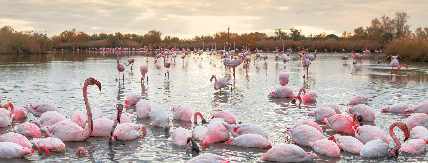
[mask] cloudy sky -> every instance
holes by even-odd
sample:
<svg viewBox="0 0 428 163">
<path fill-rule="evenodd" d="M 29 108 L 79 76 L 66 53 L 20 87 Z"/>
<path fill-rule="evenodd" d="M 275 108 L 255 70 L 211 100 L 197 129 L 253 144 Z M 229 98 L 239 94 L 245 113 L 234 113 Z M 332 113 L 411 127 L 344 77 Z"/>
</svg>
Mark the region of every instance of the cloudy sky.
<svg viewBox="0 0 428 163">
<path fill-rule="evenodd" d="M 412 31 L 419 27 L 428 27 L 428 0 L 422 0 L 308 0 L 266 0 L 262 1 L 250 0 L 132 0 L 123 1 L 117 0 L 57 0 L 53 1 L 41 0 L 0 0 L 0 27 L 8 25 L 17 30 L 24 30 L 45 31 L 48 36 L 57 35 L 62 31 L 75 29 L 89 34 L 96 33 L 113 33 L 118 32 L 142 35 L 153 29 L 160 31 L 164 36 L 175 36 L 181 38 L 190 38 L 201 35 L 214 34 L 219 31 L 225 31 L 229 25 L 231 32 L 241 33 L 262 32 L 269 36 L 274 35 L 274 29 L 282 28 L 286 33 L 291 28 L 301 29 L 304 34 L 325 32 L 329 34 L 333 33 L 340 36 L 344 31 L 351 32 L 356 28 L 370 26 L 371 20 L 386 15 L 393 18 L 396 11 L 405 12 L 410 16 L 409 23 Z"/>
</svg>

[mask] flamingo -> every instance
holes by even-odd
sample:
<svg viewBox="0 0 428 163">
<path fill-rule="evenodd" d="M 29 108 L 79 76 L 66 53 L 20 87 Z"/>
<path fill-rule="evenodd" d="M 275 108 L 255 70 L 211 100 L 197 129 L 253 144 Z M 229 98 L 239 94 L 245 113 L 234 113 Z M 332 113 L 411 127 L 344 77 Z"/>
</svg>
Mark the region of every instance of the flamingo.
<svg viewBox="0 0 428 163">
<path fill-rule="evenodd" d="M 142 82 L 145 78 L 145 76 L 148 71 L 148 67 L 146 65 L 142 65 L 140 68 L 141 76 L 142 74 L 141 80 L 141 84 Z M 148 76 L 147 79 L 148 81 Z"/>
<path fill-rule="evenodd" d="M 31 112 L 34 116 L 39 117 L 44 113 L 48 111 L 55 111 L 60 112 L 58 108 L 52 104 L 48 102 L 37 102 L 37 103 L 29 105 L 24 106 L 27 110 L 27 111 Z"/>
<path fill-rule="evenodd" d="M 379 139 L 380 139 L 387 144 L 390 144 L 390 141 L 388 137 L 382 130 L 375 126 L 354 126 L 355 133 L 355 137 L 359 140 L 364 144 L 372 140 Z"/>
<path fill-rule="evenodd" d="M 208 129 L 207 127 L 201 126 L 196 126 L 192 131 L 192 138 L 199 141 L 203 141 L 203 140 Z"/>
<path fill-rule="evenodd" d="M 314 112 L 308 113 L 308 116 L 315 116 L 315 119 L 319 121 L 321 121 L 325 119 L 326 118 L 328 118 L 336 114 L 336 111 L 330 107 L 317 107 Z"/>
<path fill-rule="evenodd" d="M 420 113 L 424 113 L 427 114 L 428 112 L 428 101 L 424 101 L 426 102 L 422 102 L 415 106 L 411 108 L 407 109 L 406 109 L 405 113 L 410 112 Z"/>
<path fill-rule="evenodd" d="M 135 61 L 135 59 L 131 58 L 128 59 L 128 64 L 124 63 L 124 65 L 128 66 L 131 65 L 131 69 L 132 71 L 132 67 L 131 63 L 132 65 Z"/>
<path fill-rule="evenodd" d="M 305 91 L 304 88 L 301 88 L 298 93 L 297 96 L 294 95 L 291 89 L 285 86 L 282 86 L 278 88 L 269 94 L 268 97 L 272 97 L 285 98 L 295 98 L 299 100 L 301 100 L 300 95 L 302 91 Z"/>
<path fill-rule="evenodd" d="M 132 140 L 137 138 L 140 136 L 140 132 L 146 133 L 146 129 L 144 125 L 143 124 L 125 123 L 120 123 L 115 127 L 112 139 L 112 141 L 119 140 Z"/>
<path fill-rule="evenodd" d="M 132 93 L 128 95 L 125 101 L 126 107 L 133 106 L 131 105 L 136 105 L 141 98 L 141 95 L 137 93 Z"/>
<path fill-rule="evenodd" d="M 56 111 L 48 111 L 44 113 L 39 117 L 39 118 L 34 121 L 37 125 L 41 128 L 48 126 L 51 126 L 60 121 L 68 119 L 64 116 L 64 115 Z"/>
<path fill-rule="evenodd" d="M 286 72 L 281 72 L 279 76 L 279 79 L 280 83 L 282 86 L 286 86 L 287 83 L 288 85 L 289 79 L 289 74 Z"/>
<path fill-rule="evenodd" d="M 171 64 L 170 62 L 165 60 L 165 56 L 163 54 L 162 56 L 164 59 L 164 67 L 167 68 L 167 69 L 168 79 L 169 77 L 169 70 L 168 70 L 170 68 Z M 166 77 L 166 74 L 165 75 Z"/>
<path fill-rule="evenodd" d="M 267 56 L 268 49 L 267 49 L 265 54 L 262 56 L 266 63 L 266 59 L 268 59 L 268 54 Z"/>
<path fill-rule="evenodd" d="M 137 118 L 145 118 L 149 117 L 151 109 L 150 105 L 148 101 L 144 99 L 141 99 L 136 105 L 136 112 Z"/>
<path fill-rule="evenodd" d="M 129 116 L 125 115 L 126 114 L 121 114 L 120 117 L 120 123 L 132 123 L 132 122 Z M 107 118 L 115 122 L 117 122 L 117 114 L 114 114 L 108 117 Z"/>
<path fill-rule="evenodd" d="M 385 112 L 400 113 L 405 113 L 407 109 L 411 109 L 413 107 L 409 104 L 405 103 L 397 103 L 389 107 L 387 107 L 381 110 L 381 112 Z"/>
<path fill-rule="evenodd" d="M 236 124 L 235 115 L 231 112 L 227 110 L 223 110 L 225 111 L 222 111 L 215 113 L 211 119 L 217 118 L 221 118 L 225 120 L 224 121 L 230 124 Z"/>
<path fill-rule="evenodd" d="M 340 149 L 345 151 L 348 152 L 356 154 L 360 154 L 362 147 L 363 149 L 364 144 L 360 141 L 354 137 L 350 136 L 342 136 L 338 134 L 334 134 L 336 135 L 331 136 L 327 139 L 332 140 L 340 147 Z"/>
<path fill-rule="evenodd" d="M 199 115 L 201 119 L 202 124 L 206 124 L 207 122 L 203 117 L 203 115 L 199 112 L 195 112 L 194 117 L 194 123 L 197 124 L 197 116 Z"/>
<path fill-rule="evenodd" d="M 215 120 L 210 122 L 207 127 L 207 131 L 204 138 L 202 142 L 202 148 L 206 148 L 208 144 L 214 143 L 217 142 L 225 141 L 229 140 L 230 136 L 229 134 L 229 130 L 223 125 L 224 119 L 219 118 L 215 118 Z"/>
<path fill-rule="evenodd" d="M 357 95 L 353 97 L 352 97 L 349 102 L 349 105 L 354 105 L 363 104 L 367 104 L 367 103 L 369 99 L 370 98 L 368 98 L 363 95 Z"/>
<path fill-rule="evenodd" d="M 287 127 L 290 129 L 292 129 L 302 125 L 305 125 L 313 127 L 322 133 L 323 133 L 323 129 L 315 122 L 311 121 L 304 121 L 300 122 L 292 126 Z"/>
<path fill-rule="evenodd" d="M 93 120 L 93 128 L 92 132 L 90 136 L 97 137 L 102 137 L 109 136 L 112 128 L 113 126 L 114 121 L 107 118 L 100 118 Z"/>
<path fill-rule="evenodd" d="M 353 106 L 354 107 L 348 109 L 347 112 L 352 116 L 357 113 L 361 114 L 364 118 L 363 120 L 366 121 L 374 121 L 375 119 L 375 115 L 373 110 L 370 106 L 362 104 L 360 104 Z"/>
<path fill-rule="evenodd" d="M 86 155 L 86 150 L 82 147 L 78 147 L 77 151 L 76 149 L 76 154 L 82 153 L 80 154 Z"/>
<path fill-rule="evenodd" d="M 6 109 L 4 109 L 0 108 L 0 127 L 6 127 L 10 125 L 11 125 L 14 115 L 9 113 Z"/>
<path fill-rule="evenodd" d="M 290 129 L 291 128 L 287 128 L 285 132 L 291 137 L 293 142 L 299 145 L 306 146 L 310 147 L 310 142 L 312 142 L 312 143 L 318 140 L 325 139 L 324 135 L 318 130 L 311 126 L 303 125 Z"/>
<path fill-rule="evenodd" d="M 35 138 L 30 141 L 34 146 L 39 149 L 39 148 L 43 146 L 44 147 L 48 149 L 48 151 L 66 152 L 66 147 L 64 143 L 59 139 L 57 138 L 49 137 L 47 138 Z"/>
<path fill-rule="evenodd" d="M 212 79 L 215 79 L 214 88 L 216 90 L 220 89 L 221 92 L 221 88 L 226 88 L 229 84 L 228 80 L 226 78 L 222 77 L 217 79 L 215 75 L 212 75 L 211 79 L 210 80 L 212 83 Z"/>
<path fill-rule="evenodd" d="M 317 155 L 312 153 L 313 152 L 306 152 L 300 147 L 296 145 L 292 144 L 282 144 L 278 146 L 276 146 L 268 150 L 263 157 L 262 160 L 269 161 L 274 161 L 281 162 L 285 161 L 292 162 L 299 162 L 312 161 L 318 157 Z"/>
<path fill-rule="evenodd" d="M 325 103 L 319 106 L 320 107 L 330 107 L 335 110 L 336 114 L 341 114 L 342 113 L 340 109 L 338 109 L 340 108 L 336 106 L 336 105 L 328 103 Z"/>
<path fill-rule="evenodd" d="M 413 127 L 410 132 L 410 135 L 409 139 L 423 139 L 428 141 L 428 129 L 422 126 L 415 126 L 417 127 Z"/>
<path fill-rule="evenodd" d="M 26 122 L 15 126 L 13 129 L 15 133 L 21 134 L 25 136 L 37 137 L 41 137 L 41 135 L 40 128 L 36 125 L 33 123 Z"/>
<path fill-rule="evenodd" d="M 124 73 L 125 68 L 124 65 L 119 63 L 119 52 L 115 53 L 117 54 L 117 67 L 119 74 L 119 82 L 120 80 L 120 72 L 122 72 L 123 74 L 123 81 L 124 79 L 124 75 L 123 71 Z"/>
<path fill-rule="evenodd" d="M 323 124 L 331 127 L 333 131 L 345 133 L 350 134 L 355 134 L 355 131 L 353 130 L 353 126 L 357 126 L 357 121 L 361 122 L 360 123 L 360 126 L 362 126 L 362 123 L 363 117 L 357 113 L 355 114 L 354 114 L 353 118 L 349 117 L 350 116 L 340 114 L 336 114 L 330 117 L 323 120 Z"/>
<path fill-rule="evenodd" d="M 173 115 L 173 119 L 184 121 L 191 121 L 192 112 L 191 111 L 188 107 L 184 106 L 179 106 L 177 107 L 173 107 L 171 110 Z"/>
<path fill-rule="evenodd" d="M 302 65 L 305 69 L 306 67 L 307 72 L 306 76 L 308 76 L 308 69 L 310 65 L 311 61 L 309 59 L 308 60 L 306 55 L 303 55 Z"/>
<path fill-rule="evenodd" d="M 163 109 L 159 107 L 151 111 L 150 116 L 151 125 L 154 126 L 165 128 L 165 132 L 168 132 L 169 130 L 169 118 L 167 114 L 164 109 Z"/>
<path fill-rule="evenodd" d="M 0 142 L 0 158 L 17 158 L 24 157 L 31 153 L 34 153 L 34 151 L 27 147 L 24 147 L 18 144 L 10 142 Z"/>
<path fill-rule="evenodd" d="M 351 55 L 355 58 L 358 58 L 360 61 L 362 65 L 361 57 L 363 56 L 359 53 L 355 53 L 354 51 L 352 51 L 353 55 Z"/>
<path fill-rule="evenodd" d="M 416 113 L 414 114 L 413 114 L 405 120 L 405 122 L 407 126 L 410 130 L 417 126 L 419 126 L 428 127 L 428 115 L 424 113 Z"/>
<path fill-rule="evenodd" d="M 312 61 L 316 59 L 316 51 L 313 56 L 312 54 L 307 55 L 307 60 L 308 58 L 311 62 Z"/>
<path fill-rule="evenodd" d="M 90 106 L 88 101 L 87 94 L 87 89 L 88 85 L 97 85 L 101 92 L 101 83 L 93 78 L 88 78 L 85 82 L 83 88 L 83 94 L 87 112 L 87 125 L 88 127 L 83 128 L 81 127 L 77 124 L 67 120 L 64 120 L 56 123 L 50 127 L 41 128 L 51 137 L 55 137 L 58 138 L 63 141 L 84 141 L 89 137 L 91 133 L 93 128 L 92 119 L 92 115 Z"/>
<path fill-rule="evenodd" d="M 86 118 L 86 114 L 85 116 L 83 112 L 79 110 L 75 110 L 75 112 L 74 110 L 70 116 L 71 121 L 77 124 L 83 128 L 86 124 L 87 119 Z"/>
<path fill-rule="evenodd" d="M 231 134 L 235 137 L 236 137 L 247 134 L 257 134 L 263 136 L 264 138 L 268 139 L 268 135 L 264 129 L 254 124 L 250 123 L 244 123 L 235 125 L 231 125 L 225 122 L 222 124 L 224 124 Z"/>
<path fill-rule="evenodd" d="M 205 153 L 207 154 L 203 154 L 193 158 L 186 162 L 189 163 L 195 163 L 208 162 L 206 163 L 211 162 L 212 162 L 214 163 L 214 162 L 218 163 L 217 162 L 227 163 L 231 163 L 233 162 L 229 161 L 226 159 L 218 155 L 209 153 Z"/>
<path fill-rule="evenodd" d="M 13 132 L 9 132 L 0 136 L 0 142 L 12 142 L 31 149 L 32 147 L 32 146 L 29 140 L 23 135 L 18 133 Z"/>
<path fill-rule="evenodd" d="M 268 140 L 268 139 L 260 135 L 256 134 L 245 134 L 234 138 L 230 139 L 223 144 L 227 145 L 231 145 L 244 147 L 248 147 L 265 148 L 273 148 Z"/>
<path fill-rule="evenodd" d="M 233 74 L 235 80 L 235 68 L 240 65 L 243 61 L 243 59 L 239 58 L 235 58 L 234 60 L 228 61 L 230 62 L 226 65 L 233 68 Z"/>
<path fill-rule="evenodd" d="M 21 106 L 20 106 L 16 108 L 13 107 L 15 106 L 11 103 L 8 103 L 4 105 L 3 108 L 8 109 L 10 106 L 11 112 L 11 114 L 14 114 L 13 119 L 27 118 L 27 112 L 26 108 L 25 108 Z M 0 103 L 0 108 L 2 107 Z"/>
<path fill-rule="evenodd" d="M 171 140 L 174 145 L 179 146 L 183 146 L 187 145 L 187 141 L 190 136 L 191 138 L 191 133 L 187 130 L 183 128 L 179 127 L 179 128 L 174 129 L 172 133 Z"/>
<path fill-rule="evenodd" d="M 287 67 L 285 66 L 286 62 L 290 62 L 289 61 L 288 55 L 284 54 L 284 53 L 283 51 L 282 60 L 284 64 L 284 69 Z"/>
<path fill-rule="evenodd" d="M 321 139 L 314 142 L 311 142 L 309 143 L 312 148 L 317 152 L 321 154 L 323 154 L 332 157 L 340 157 L 340 149 L 338 145 L 334 142 L 326 139 Z"/>
</svg>

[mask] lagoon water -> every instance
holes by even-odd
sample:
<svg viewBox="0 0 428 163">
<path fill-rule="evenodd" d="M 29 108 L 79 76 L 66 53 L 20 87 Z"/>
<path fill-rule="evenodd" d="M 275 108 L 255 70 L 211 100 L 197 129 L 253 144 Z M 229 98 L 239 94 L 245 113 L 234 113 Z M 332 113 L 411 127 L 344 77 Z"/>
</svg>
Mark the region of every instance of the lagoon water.
<svg viewBox="0 0 428 163">
<path fill-rule="evenodd" d="M 73 110 L 80 110 L 86 113 L 82 93 L 83 82 L 90 76 L 103 83 L 101 93 L 96 86 L 88 86 L 88 94 L 89 102 L 92 108 L 101 108 L 104 117 L 115 113 L 117 104 L 124 104 L 127 95 L 131 93 L 140 93 L 149 100 L 152 108 L 161 107 L 166 110 L 172 119 L 171 108 L 180 105 L 189 107 L 193 113 L 199 111 L 208 119 L 218 110 L 228 110 L 234 113 L 238 121 L 256 124 L 264 128 L 269 135 L 269 140 L 273 146 L 289 142 L 286 134 L 282 133 L 288 126 L 304 120 L 315 121 L 314 117 L 308 117 L 307 114 L 323 103 L 337 104 L 343 112 L 350 107 L 345 104 L 355 95 L 361 94 L 373 99 L 367 104 L 375 110 L 376 118 L 375 122 L 367 125 L 376 125 L 386 132 L 393 122 L 402 121 L 410 115 L 382 113 L 380 110 L 393 104 L 403 102 L 415 105 L 428 99 L 428 65 L 424 63 L 405 62 L 410 68 L 398 70 L 399 75 L 391 74 L 391 69 L 384 53 L 377 55 L 373 53 L 363 55 L 362 64 L 353 65 L 354 57 L 346 61 L 341 58 L 351 53 L 319 53 L 309 68 L 309 77 L 303 78 L 305 72 L 301 65 L 297 53 L 291 53 L 289 62 L 284 64 L 281 60 L 276 61 L 273 53 L 268 53 L 269 57 L 266 61 L 262 60 L 254 61 L 255 54 L 251 54 L 252 60 L 248 65 L 241 64 L 236 70 L 236 79 L 232 75 L 232 69 L 225 69 L 220 55 L 208 56 L 206 52 L 200 56 L 191 53 L 184 60 L 178 57 L 172 61 L 169 78 L 165 76 L 166 71 L 161 57 L 156 64 L 152 53 L 148 54 L 141 52 L 120 52 L 120 63 L 127 62 L 128 58 L 134 58 L 133 70 L 128 66 L 125 71 L 125 79 L 119 83 L 116 59 L 116 54 L 84 51 L 64 52 L 58 51 L 50 54 L 36 55 L 0 55 L 0 92 L 2 104 L 12 102 L 15 106 L 31 104 L 40 101 L 47 101 L 56 105 L 64 115 L 69 116 Z M 195 125 L 190 122 L 171 121 L 171 131 L 166 134 L 162 128 L 150 127 L 150 119 L 136 119 L 135 108 L 130 107 L 124 112 L 136 123 L 143 123 L 148 131 L 136 140 L 111 143 L 104 137 L 90 137 L 86 142 L 65 142 L 67 149 L 65 153 L 52 152 L 50 156 L 40 155 L 36 152 L 24 158 L 16 159 L 6 159 L 12 162 L 25 162 L 29 161 L 46 162 L 58 161 L 75 162 L 129 162 L 133 161 L 156 162 L 184 162 L 192 158 L 192 154 L 187 152 L 185 147 L 177 147 L 171 143 L 171 133 L 174 128 L 181 127 L 192 129 Z M 267 98 L 268 94 L 280 86 L 278 78 L 280 72 L 288 72 L 290 79 L 288 86 L 296 93 L 302 86 L 318 95 L 316 103 L 303 104 L 299 107 L 291 103 L 291 99 Z M 261 158 L 268 149 L 243 148 L 214 143 L 200 153 L 215 153 L 233 161 L 242 162 L 262 162 Z M 419 155 L 408 155 L 402 154 L 396 159 L 379 158 L 373 159 L 364 159 L 359 156 L 342 151 L 338 159 L 319 154 L 317 161 L 339 162 L 356 161 L 428 161 L 427 153 Z M 229 89 L 220 92 L 213 89 L 213 83 L 209 80 L 212 75 L 219 77 L 231 77 Z M 12 131 L 12 127 L 26 121 L 33 122 L 35 118 L 30 112 L 27 119 L 14 120 L 12 126 L 0 129 L 0 135 Z M 141 85 L 140 80 L 141 74 L 138 68 L 142 65 L 149 65 L 148 80 Z M 76 155 L 75 150 L 81 145 L 88 151 L 87 155 Z M 319 123 L 325 131 L 323 135 L 328 136 L 335 134 L 331 129 Z M 395 130 L 399 139 L 403 141 L 404 135 L 397 127 Z M 391 148 L 395 145 L 391 138 Z M 314 151 L 308 148 L 302 148 L 307 151 Z"/>
</svg>

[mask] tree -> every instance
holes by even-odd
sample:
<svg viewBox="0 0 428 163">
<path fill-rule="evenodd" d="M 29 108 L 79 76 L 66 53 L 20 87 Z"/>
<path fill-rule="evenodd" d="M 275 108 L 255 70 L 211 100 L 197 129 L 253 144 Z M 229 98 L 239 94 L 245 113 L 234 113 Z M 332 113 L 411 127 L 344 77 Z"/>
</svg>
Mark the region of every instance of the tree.
<svg viewBox="0 0 428 163">
<path fill-rule="evenodd" d="M 286 37 L 287 33 L 282 31 L 280 30 L 282 29 L 275 29 L 275 34 L 276 34 L 278 39 L 280 40 L 281 39 L 287 39 L 287 35 Z"/>
<path fill-rule="evenodd" d="M 412 32 L 409 30 L 410 26 L 411 25 L 406 25 L 407 21 L 410 17 L 411 16 L 408 16 L 406 12 L 396 12 L 395 25 L 394 23 L 395 33 L 395 38 L 401 38 L 409 35 Z"/>
<path fill-rule="evenodd" d="M 290 30 L 291 32 L 291 34 L 290 34 L 293 40 L 296 41 L 297 41 L 300 36 L 301 30 L 291 28 Z"/>
</svg>

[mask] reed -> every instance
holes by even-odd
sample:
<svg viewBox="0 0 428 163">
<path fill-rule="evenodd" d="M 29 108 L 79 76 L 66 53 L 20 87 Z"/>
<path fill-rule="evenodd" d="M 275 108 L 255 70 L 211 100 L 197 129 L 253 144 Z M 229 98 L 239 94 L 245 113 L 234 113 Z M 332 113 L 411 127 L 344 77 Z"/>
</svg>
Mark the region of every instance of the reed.
<svg viewBox="0 0 428 163">
<path fill-rule="evenodd" d="M 428 39 L 426 38 L 409 37 L 405 37 L 405 38 L 393 40 L 387 45 L 386 50 L 387 55 L 399 55 L 404 59 L 419 62 L 421 61 L 428 62 Z"/>
</svg>

